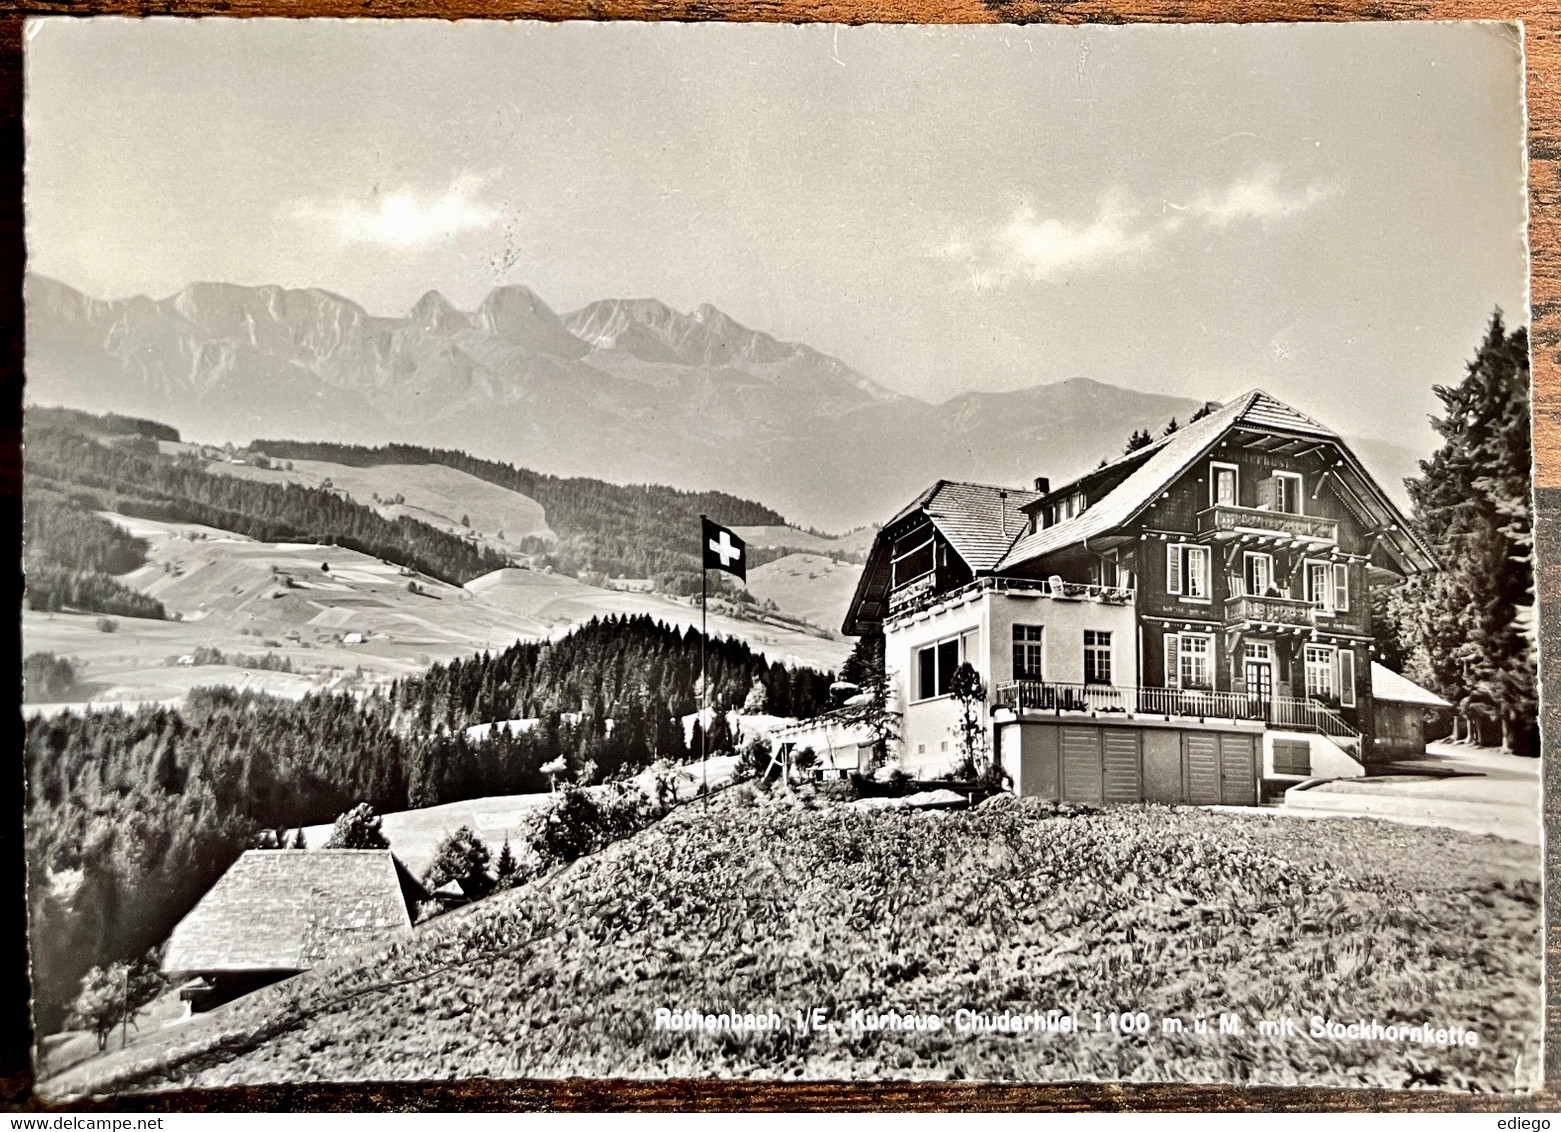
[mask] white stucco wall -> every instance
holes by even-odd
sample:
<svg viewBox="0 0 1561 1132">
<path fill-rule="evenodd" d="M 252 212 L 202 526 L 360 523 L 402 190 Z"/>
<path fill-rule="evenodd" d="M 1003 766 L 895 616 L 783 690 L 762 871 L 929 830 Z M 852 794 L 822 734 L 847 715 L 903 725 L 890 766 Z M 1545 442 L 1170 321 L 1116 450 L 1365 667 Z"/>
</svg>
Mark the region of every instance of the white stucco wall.
<svg viewBox="0 0 1561 1132">
<path fill-rule="evenodd" d="M 1274 774 L 1274 739 L 1308 742 L 1310 747 L 1311 778 L 1331 779 L 1364 776 L 1365 767 L 1325 736 L 1313 733 L 1268 730 L 1263 735 L 1263 775 L 1267 777 L 1292 778 L 1298 782 L 1304 780 L 1298 776 Z"/>
<path fill-rule="evenodd" d="M 1084 683 L 1084 630 L 1112 632 L 1112 683 L 1123 688 L 1137 685 L 1137 634 L 1134 607 L 1130 604 L 1108 604 L 1089 601 L 995 594 L 986 595 L 989 603 L 988 664 L 983 676 L 992 684 L 1013 680 L 1012 633 L 1014 623 L 1043 625 L 1043 679 L 1060 683 Z"/>
<path fill-rule="evenodd" d="M 1012 628 L 1015 623 L 1043 625 L 1044 678 L 1057 682 L 1083 683 L 1084 629 L 1111 631 L 1113 647 L 1113 684 L 1126 687 L 1137 684 L 1137 636 L 1133 606 L 1051 598 L 1047 596 L 1022 597 L 985 591 L 966 601 L 885 630 L 885 660 L 895 692 L 894 710 L 901 712 L 900 764 L 912 774 L 931 776 L 950 769 L 959 756 L 955 734 L 959 705 L 948 696 L 922 701 L 913 700 L 914 654 L 918 648 L 973 630 L 977 640 L 970 659 L 990 688 L 1012 679 Z"/>
</svg>

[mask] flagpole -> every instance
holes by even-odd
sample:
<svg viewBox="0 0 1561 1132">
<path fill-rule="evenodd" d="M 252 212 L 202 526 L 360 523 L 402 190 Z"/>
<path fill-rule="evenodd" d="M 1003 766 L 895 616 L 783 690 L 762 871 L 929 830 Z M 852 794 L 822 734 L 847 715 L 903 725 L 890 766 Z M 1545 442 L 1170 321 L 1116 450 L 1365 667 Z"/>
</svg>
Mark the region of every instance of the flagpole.
<svg viewBox="0 0 1561 1132">
<path fill-rule="evenodd" d="M 704 566 L 704 549 L 701 545 L 701 578 L 702 582 L 701 599 L 701 671 L 700 676 L 701 698 L 700 714 L 702 725 L 700 729 L 704 806 L 708 807 L 709 796 L 708 783 L 708 730 L 713 720 L 706 720 L 705 715 L 708 704 L 708 683 L 706 674 L 707 612 L 708 607 L 707 570 Z M 701 513 L 701 543 L 704 538 L 704 525 L 706 517 Z"/>
</svg>

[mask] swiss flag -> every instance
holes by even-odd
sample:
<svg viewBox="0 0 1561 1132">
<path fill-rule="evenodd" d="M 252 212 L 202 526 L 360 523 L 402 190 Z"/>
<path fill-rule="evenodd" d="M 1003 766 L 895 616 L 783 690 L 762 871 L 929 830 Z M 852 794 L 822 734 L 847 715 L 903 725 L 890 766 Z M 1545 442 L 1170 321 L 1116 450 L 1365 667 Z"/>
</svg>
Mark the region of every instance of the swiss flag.
<svg viewBox="0 0 1561 1132">
<path fill-rule="evenodd" d="M 716 569 L 730 573 L 746 583 L 746 543 L 729 529 L 701 516 L 703 556 L 703 568 Z"/>
</svg>

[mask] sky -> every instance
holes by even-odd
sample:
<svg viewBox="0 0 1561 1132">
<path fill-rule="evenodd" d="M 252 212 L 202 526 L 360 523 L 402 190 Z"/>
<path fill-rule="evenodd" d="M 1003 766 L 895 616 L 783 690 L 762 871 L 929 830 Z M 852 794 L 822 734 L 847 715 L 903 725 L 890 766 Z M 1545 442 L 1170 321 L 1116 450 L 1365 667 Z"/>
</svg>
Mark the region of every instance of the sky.
<svg viewBox="0 0 1561 1132">
<path fill-rule="evenodd" d="M 27 48 L 27 227 L 30 267 L 102 298 L 170 295 L 195 280 L 328 288 L 379 314 L 403 314 L 430 288 L 470 309 L 496 284 L 526 283 L 562 313 L 601 298 L 656 297 L 685 312 L 707 300 L 743 323 L 833 354 L 885 386 L 927 400 L 1087 377 L 1144 390 L 1219 400 L 1258 385 L 1352 434 L 1428 446 L 1433 383 L 1456 384 L 1496 306 L 1515 324 L 1527 323 L 1521 39 L 1512 25 L 1427 23 L 1152 27 L 944 27 L 53 19 L 31 23 Z"/>
</svg>

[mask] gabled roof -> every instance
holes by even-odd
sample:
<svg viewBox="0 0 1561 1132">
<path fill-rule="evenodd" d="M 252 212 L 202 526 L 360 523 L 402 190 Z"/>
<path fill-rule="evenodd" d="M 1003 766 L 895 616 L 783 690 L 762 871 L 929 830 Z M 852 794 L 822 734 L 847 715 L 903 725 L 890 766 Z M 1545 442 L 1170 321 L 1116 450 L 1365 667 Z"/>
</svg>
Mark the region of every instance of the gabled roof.
<svg viewBox="0 0 1561 1132">
<path fill-rule="evenodd" d="M 1431 707 L 1451 707 L 1448 701 L 1377 662 L 1372 662 L 1370 666 L 1372 685 L 1372 695 L 1376 700 L 1413 704 Z"/>
<path fill-rule="evenodd" d="M 1210 451 L 1229 430 L 1242 426 L 1334 442 L 1383 515 L 1395 524 L 1429 568 L 1435 561 L 1386 495 L 1334 431 L 1256 388 L 1164 438 L 1117 461 L 1142 461 L 1120 484 L 1078 516 L 1020 538 L 995 567 L 999 572 L 1112 531 L 1130 522 L 1153 504 L 1178 478 Z M 1079 480 L 1048 493 L 1053 496 L 1066 494 Z M 1099 476 L 1114 465 L 1092 472 L 1088 478 Z"/>
<path fill-rule="evenodd" d="M 1027 528 L 1028 520 L 1022 508 L 1042 496 L 1033 490 L 954 481 L 939 481 L 924 497 L 921 508 L 973 572 L 989 570 L 1001 560 L 1021 532 Z"/>
<path fill-rule="evenodd" d="M 300 971 L 412 930 L 395 860 L 389 850 L 315 850 L 251 850 L 243 854 L 172 931 L 163 965 L 168 972 Z"/>
<path fill-rule="evenodd" d="M 923 513 L 973 572 L 991 571 L 1029 522 L 1022 509 L 1042 496 L 1029 489 L 944 480 L 939 480 L 914 498 L 883 526 L 875 539 L 843 623 L 844 633 L 855 634 L 858 621 L 881 622 L 890 579 L 890 550 L 896 528 L 912 516 Z"/>
</svg>

